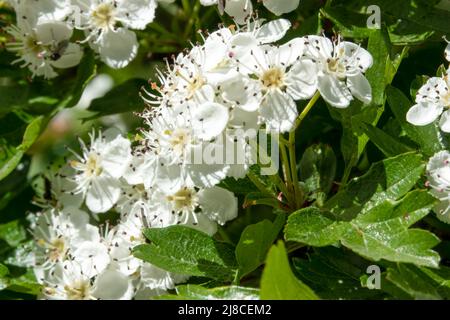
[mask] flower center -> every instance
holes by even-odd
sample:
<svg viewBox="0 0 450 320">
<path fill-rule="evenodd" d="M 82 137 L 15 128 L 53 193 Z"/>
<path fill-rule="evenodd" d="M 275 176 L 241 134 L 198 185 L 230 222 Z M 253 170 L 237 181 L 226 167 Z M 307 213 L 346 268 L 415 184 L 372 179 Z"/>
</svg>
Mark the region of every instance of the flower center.
<svg viewBox="0 0 450 320">
<path fill-rule="evenodd" d="M 49 249 L 48 256 L 49 260 L 56 262 L 60 261 L 65 255 L 66 250 L 66 246 L 65 242 L 62 238 L 58 238 L 53 241 L 52 240 L 50 251 Z"/>
<path fill-rule="evenodd" d="M 277 89 L 275 88 L 283 89 L 285 85 L 284 80 L 284 71 L 279 68 L 271 68 L 264 72 L 261 78 L 261 81 L 263 85 L 266 89 Z"/>
<path fill-rule="evenodd" d="M 41 54 L 44 50 L 42 46 L 38 44 L 36 38 L 31 35 L 27 35 L 24 41 L 24 46 L 26 51 L 31 52 L 37 55 Z"/>
<path fill-rule="evenodd" d="M 183 154 L 183 151 L 188 144 L 190 143 L 191 139 L 191 135 L 189 130 L 185 129 L 179 129 L 181 128 L 174 130 L 166 130 L 164 133 L 169 136 L 169 142 L 175 152 L 179 154 Z"/>
<path fill-rule="evenodd" d="M 90 283 L 87 281 L 77 281 L 72 284 L 73 285 L 68 285 L 64 286 L 64 289 L 69 300 L 84 300 L 90 297 Z"/>
<path fill-rule="evenodd" d="M 195 191 L 185 187 L 174 194 L 170 196 L 167 197 L 167 200 L 173 203 L 173 208 L 174 206 L 175 210 L 190 209 L 194 208 L 196 206 L 197 202 Z"/>
<path fill-rule="evenodd" d="M 345 64 L 341 63 L 340 58 L 328 58 L 326 62 L 326 71 L 331 74 L 336 74 L 338 78 L 343 79 L 345 78 L 346 70 Z"/>
<path fill-rule="evenodd" d="M 114 27 L 115 21 L 114 11 L 114 7 L 111 4 L 103 3 L 99 5 L 98 5 L 91 15 L 93 22 L 97 27 L 102 29 L 106 29 Z"/>
</svg>

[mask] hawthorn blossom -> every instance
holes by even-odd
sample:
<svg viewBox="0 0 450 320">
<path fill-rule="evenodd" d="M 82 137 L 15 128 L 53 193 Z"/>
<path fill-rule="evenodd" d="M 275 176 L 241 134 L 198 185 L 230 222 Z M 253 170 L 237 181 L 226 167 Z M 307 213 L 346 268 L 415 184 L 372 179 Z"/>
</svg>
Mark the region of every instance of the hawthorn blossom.
<svg viewBox="0 0 450 320">
<path fill-rule="evenodd" d="M 450 153 L 447 151 L 442 151 L 435 154 L 429 161 L 427 165 L 427 179 L 428 177 L 427 186 L 431 187 L 430 193 L 440 201 L 434 208 L 438 218 L 446 223 L 450 223 Z"/>
<path fill-rule="evenodd" d="M 212 235 L 217 231 L 217 224 L 223 225 L 228 221 L 234 219 L 237 215 L 237 198 L 230 192 L 220 187 L 204 188 L 199 188 L 187 182 L 175 188 L 156 190 L 153 197 L 153 202 L 155 205 L 155 210 L 160 226 L 181 225 L 186 225 Z"/>
<path fill-rule="evenodd" d="M 68 25 L 62 22 L 54 21 L 43 22 L 35 26 L 30 25 L 27 20 L 16 26 L 12 25 L 6 28 L 6 31 L 13 37 L 13 41 L 7 44 L 7 48 L 11 51 L 15 52 L 19 58 L 12 63 L 21 63 L 21 67 L 28 67 L 33 76 L 42 76 L 47 79 L 53 78 L 57 76 L 54 68 L 61 69 L 70 68 L 79 64 L 83 54 L 81 47 L 77 44 L 69 42 L 73 31 Z"/>
<path fill-rule="evenodd" d="M 306 47 L 305 56 L 311 59 L 318 66 L 318 89 L 323 99 L 331 105 L 338 108 L 347 108 L 354 97 L 366 104 L 370 103 L 372 99 L 372 92 L 370 84 L 363 74 L 373 65 L 373 59 L 370 53 L 356 44 L 351 42 L 343 41 L 339 37 L 333 42 L 326 37 L 316 36 L 304 36 Z"/>
<path fill-rule="evenodd" d="M 34 237 L 37 247 L 35 254 L 36 264 L 39 269 L 48 270 L 52 268 L 56 263 L 64 261 L 70 258 L 73 253 L 73 249 L 85 241 L 93 240 L 98 233 L 98 229 L 88 223 L 89 219 L 88 214 L 76 208 L 72 208 L 68 207 L 60 211 L 56 209 L 49 209 L 39 214 L 36 223 L 32 228 Z"/>
<path fill-rule="evenodd" d="M 450 62 L 450 43 L 449 43 L 446 48 L 444 53 L 446 60 Z"/>
<path fill-rule="evenodd" d="M 82 156 L 75 154 L 77 159 L 69 162 L 70 166 L 77 172 L 70 178 L 76 184 L 76 188 L 69 192 L 76 194 L 82 194 L 88 208 L 94 213 L 101 213 L 110 210 L 117 202 L 121 194 L 121 184 L 119 179 L 124 173 L 131 160 L 131 145 L 130 141 L 124 138 L 112 130 L 96 136 L 95 132 L 90 134 L 90 146 L 86 146 L 81 139 Z"/>
<path fill-rule="evenodd" d="M 428 80 L 425 85 L 420 88 L 416 96 L 416 104 L 410 108 L 406 116 L 407 121 L 414 125 L 421 126 L 427 125 L 432 123 L 440 117 L 439 124 L 442 131 L 446 132 L 450 132 L 450 111 L 446 109 L 450 107 L 450 80 L 448 74 L 447 74 L 440 78 L 434 76 Z"/>
<path fill-rule="evenodd" d="M 257 79 L 258 86 L 257 91 L 262 93 L 260 102 L 256 105 L 259 109 L 259 113 L 268 131 L 277 132 L 287 132 L 291 130 L 298 115 L 297 108 L 295 100 L 304 100 L 312 97 L 317 90 L 316 65 L 310 60 L 301 60 L 300 58 L 304 51 L 304 44 L 303 40 L 297 38 L 279 47 L 264 46 L 256 48 L 251 51 L 251 56 L 254 60 L 242 66 L 242 69 L 247 69 L 249 74 L 254 75 Z"/>
<path fill-rule="evenodd" d="M 225 12 L 226 13 L 239 24 L 245 24 L 253 12 L 253 6 L 251 0 L 200 0 L 201 4 L 205 6 L 218 5 L 221 13 Z M 294 11 L 298 7 L 300 0 L 263 0 L 262 2 L 265 7 L 270 11 L 275 14 L 279 16 L 283 14 L 288 13 Z"/>
<path fill-rule="evenodd" d="M 137 55 L 138 45 L 136 34 L 129 29 L 143 30 L 149 23 L 153 21 L 157 4 L 156 0 L 72 0 L 72 3 L 75 8 L 80 8 L 74 14 L 81 16 L 74 18 L 75 27 L 84 30 L 87 36 L 85 41 L 88 41 L 91 47 L 100 54 L 102 61 L 112 68 L 122 68 L 129 64 Z"/>
<path fill-rule="evenodd" d="M 117 270 L 110 268 L 106 269 L 101 273 L 93 277 L 85 274 L 79 264 L 73 261 L 67 261 L 58 265 L 54 273 L 43 282 L 44 287 L 41 294 L 41 299 L 62 300 L 130 300 L 134 293 L 134 288 L 131 279 Z"/>
</svg>

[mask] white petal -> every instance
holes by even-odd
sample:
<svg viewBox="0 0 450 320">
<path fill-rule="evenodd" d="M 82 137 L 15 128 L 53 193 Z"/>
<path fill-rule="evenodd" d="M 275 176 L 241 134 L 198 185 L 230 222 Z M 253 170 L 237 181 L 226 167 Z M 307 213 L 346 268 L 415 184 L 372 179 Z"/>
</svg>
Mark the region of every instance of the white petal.
<svg viewBox="0 0 450 320">
<path fill-rule="evenodd" d="M 273 132 L 281 132 L 279 133 L 287 132 L 291 130 L 296 119 L 298 115 L 297 107 L 293 99 L 289 95 L 276 91 L 269 93 L 261 104 L 260 113 L 266 125 L 266 130 Z"/>
<path fill-rule="evenodd" d="M 149 263 L 144 263 L 141 269 L 141 280 L 144 285 L 150 289 L 161 289 L 163 290 L 174 289 L 176 284 L 180 283 L 188 279 L 188 276 L 184 275 L 178 275 L 171 273 L 152 265 Z"/>
<path fill-rule="evenodd" d="M 202 211 L 206 216 L 222 225 L 231 220 L 237 217 L 238 210 L 238 206 L 237 199 L 234 194 L 229 191 L 219 187 L 214 187 L 208 189 L 202 190 L 198 193 L 199 201 Z"/>
<path fill-rule="evenodd" d="M 62 41 L 70 39 L 72 35 L 73 31 L 66 23 L 56 21 L 54 22 L 49 22 L 43 23 L 37 26 L 36 29 L 37 40 L 45 44 L 57 44 Z"/>
<path fill-rule="evenodd" d="M 79 64 L 83 55 L 83 52 L 80 46 L 77 44 L 70 43 L 67 48 L 59 59 L 51 62 L 52 65 L 57 68 L 70 68 L 75 66 Z"/>
<path fill-rule="evenodd" d="M 293 66 L 286 76 L 287 93 L 296 100 L 307 99 L 311 98 L 317 90 L 317 65 L 310 60 L 301 60 Z"/>
<path fill-rule="evenodd" d="M 450 43 L 449 43 L 446 48 L 444 53 L 445 57 L 447 60 L 448 61 L 450 62 Z"/>
<path fill-rule="evenodd" d="M 318 87 L 320 92 L 323 99 L 331 105 L 338 108 L 344 108 L 348 107 L 353 98 L 350 91 L 347 87 L 345 82 L 339 80 L 332 76 L 320 74 L 318 78 Z"/>
<path fill-rule="evenodd" d="M 259 83 L 246 77 L 241 77 L 233 82 L 228 83 L 222 86 L 221 85 L 222 97 L 225 101 L 234 105 L 240 109 L 250 112 L 256 111 L 259 107 L 261 99 L 262 94 Z"/>
<path fill-rule="evenodd" d="M 202 140 L 208 141 L 220 135 L 226 127 L 229 119 L 229 113 L 227 108 L 221 104 L 216 103 L 212 102 L 208 102 L 198 106 L 193 112 L 193 116 L 192 123 L 197 137 Z"/>
<path fill-rule="evenodd" d="M 122 9 L 120 20 L 125 26 L 131 29 L 135 29 L 142 30 L 150 23 L 154 20 L 157 4 L 155 0 L 128 0 L 119 2 L 120 9 Z"/>
<path fill-rule="evenodd" d="M 273 13 L 279 16 L 280 15 L 291 12 L 297 8 L 300 0 L 263 0 L 263 3 L 266 8 Z"/>
<path fill-rule="evenodd" d="M 80 265 L 84 274 L 90 277 L 93 277 L 100 273 L 104 271 L 110 262 L 110 257 L 108 253 L 108 250 L 105 245 L 97 242 L 88 242 L 86 241 L 76 248 L 73 254 L 74 258 Z"/>
<path fill-rule="evenodd" d="M 303 54 L 305 49 L 304 40 L 301 38 L 295 38 L 290 41 L 282 45 L 275 50 L 275 59 L 274 63 L 278 64 L 282 64 L 286 66 L 289 66 L 293 64 L 298 61 Z"/>
<path fill-rule="evenodd" d="M 106 212 L 111 209 L 118 200 L 120 196 L 121 191 L 120 186 L 118 180 L 109 176 L 105 175 L 104 176 L 100 176 L 94 179 L 86 195 L 86 204 L 89 209 L 94 213 L 102 213 Z"/>
<path fill-rule="evenodd" d="M 270 21 L 259 28 L 256 36 L 260 43 L 270 43 L 275 42 L 283 38 L 288 30 L 291 28 L 291 24 L 288 20 L 284 19 L 279 19 L 277 20 Z"/>
<path fill-rule="evenodd" d="M 437 77 L 433 77 L 428 79 L 426 83 L 421 87 L 417 93 L 416 98 L 416 103 L 424 102 L 437 103 L 446 104 L 442 100 L 443 95 L 444 95 L 448 92 L 450 88 L 448 87 L 447 83 L 443 78 Z"/>
<path fill-rule="evenodd" d="M 347 79 L 347 84 L 350 90 L 354 97 L 355 97 L 361 101 L 366 104 L 369 104 L 372 100 L 372 89 L 370 83 L 362 73 L 358 73 L 357 75 L 353 76 L 348 76 Z"/>
<path fill-rule="evenodd" d="M 442 131 L 448 133 L 450 133 L 450 110 L 446 110 L 442 115 L 440 119 L 439 125 Z"/>
<path fill-rule="evenodd" d="M 108 269 L 98 276 L 95 282 L 95 289 L 93 293 L 95 297 L 104 300 L 128 300 L 132 299 L 133 295 L 133 287 L 130 278 L 120 272 L 116 270 Z"/>
<path fill-rule="evenodd" d="M 309 57 L 319 61 L 323 59 L 331 58 L 333 56 L 334 48 L 333 44 L 329 38 L 321 36 L 310 35 L 304 37 L 306 45 L 310 47 L 304 53 Z"/>
<path fill-rule="evenodd" d="M 216 141 L 202 144 L 196 146 L 191 149 L 192 157 L 190 154 L 189 159 L 194 159 L 194 161 L 185 166 L 186 173 L 196 187 L 211 187 L 216 185 L 225 178 L 229 169 L 229 165 L 225 164 L 225 148 L 221 140 L 223 139 L 219 139 Z"/>
<path fill-rule="evenodd" d="M 344 55 L 350 59 L 354 63 L 358 66 L 357 70 L 364 72 L 371 67 L 373 63 L 373 59 L 371 54 L 366 50 L 362 48 L 358 45 L 354 43 L 350 42 L 343 41 L 335 48 L 336 52 L 339 52 L 343 51 Z"/>
<path fill-rule="evenodd" d="M 104 33 L 99 44 L 98 51 L 102 59 L 102 61 L 112 68 L 122 68 L 126 66 L 136 57 L 138 49 L 138 41 L 135 33 L 124 28 L 120 28 L 115 31 L 111 31 Z"/>
<path fill-rule="evenodd" d="M 244 24 L 249 16 L 252 14 L 253 7 L 252 4 L 250 0 L 227 0 L 225 6 L 225 12 L 236 21 L 236 23 L 240 24 Z"/>
<path fill-rule="evenodd" d="M 209 6 L 217 4 L 217 1 L 219 0 L 200 0 L 200 3 L 205 6 Z"/>
<path fill-rule="evenodd" d="M 131 143 L 128 139 L 118 136 L 118 137 L 106 145 L 103 150 L 100 150 L 102 160 L 101 164 L 103 169 L 110 175 L 115 178 L 121 178 L 129 165 L 132 158 L 131 153 Z"/>
<path fill-rule="evenodd" d="M 420 102 L 409 109 L 408 114 L 407 112 L 406 118 L 408 122 L 414 125 L 421 126 L 427 125 L 435 121 L 441 114 L 443 110 L 442 106 L 437 104 L 426 102 Z"/>
</svg>

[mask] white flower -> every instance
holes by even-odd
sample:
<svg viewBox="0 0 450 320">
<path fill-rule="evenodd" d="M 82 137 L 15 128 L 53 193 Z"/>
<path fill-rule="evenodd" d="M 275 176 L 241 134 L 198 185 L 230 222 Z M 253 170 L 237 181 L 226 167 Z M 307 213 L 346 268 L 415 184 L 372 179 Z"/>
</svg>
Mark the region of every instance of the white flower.
<svg viewBox="0 0 450 320">
<path fill-rule="evenodd" d="M 279 47 L 267 46 L 261 46 L 253 49 L 250 54 L 252 58 L 249 62 L 241 66 L 242 71 L 246 71 L 257 78 L 258 88 L 256 92 L 261 92 L 262 94 L 259 104 L 259 113 L 266 125 L 267 130 L 273 132 L 287 132 L 291 130 L 298 115 L 297 108 L 295 100 L 306 99 L 311 98 L 317 89 L 316 71 L 316 65 L 310 60 L 304 60 L 300 59 L 304 51 L 304 44 L 302 39 L 297 38 Z M 247 87 L 252 91 L 254 91 L 254 87 Z"/>
<path fill-rule="evenodd" d="M 243 24 L 247 22 L 253 11 L 253 6 L 251 0 L 200 0 L 201 4 L 205 6 L 209 6 L 217 4 L 219 5 L 219 10 L 221 13 L 225 12 L 233 19 L 239 24 Z M 300 0 L 262 0 L 263 4 L 268 10 L 277 15 L 280 15 L 291 12 L 297 8 Z"/>
<path fill-rule="evenodd" d="M 450 224 L 450 153 L 447 151 L 441 151 L 434 155 L 429 161 L 427 167 L 427 175 L 428 179 L 427 184 L 431 188 L 430 193 L 441 201 L 434 209 L 439 219 Z"/>
<path fill-rule="evenodd" d="M 105 132 L 103 136 L 100 133 L 97 138 L 94 133 L 90 134 L 91 142 L 90 146 L 86 146 L 80 139 L 82 150 L 82 156 L 77 155 L 77 160 L 70 161 L 70 165 L 77 172 L 71 179 L 78 185 L 72 192 L 76 194 L 81 193 L 85 199 L 87 207 L 94 213 L 100 213 L 108 211 L 115 205 L 119 198 L 121 193 L 121 185 L 119 180 L 123 175 L 128 166 L 131 161 L 131 145 L 130 141 L 122 137 L 112 130 Z"/>
<path fill-rule="evenodd" d="M 91 47 L 99 53 L 102 61 L 112 68 L 122 68 L 129 64 L 137 55 L 138 45 L 136 34 L 128 29 L 144 29 L 154 18 L 155 11 L 157 4 L 155 0 L 73 0 L 74 6 L 79 6 L 81 16 L 79 21 L 75 21 L 77 27 L 84 30 L 87 34 L 86 41 L 89 41 Z M 123 27 L 119 27 L 119 22 Z"/>
<path fill-rule="evenodd" d="M 175 107 L 161 110 L 161 114 L 154 118 L 148 118 L 148 130 L 143 131 L 147 146 L 151 146 L 151 151 L 159 157 L 154 163 L 156 170 L 155 184 L 162 185 L 171 188 L 187 177 L 197 186 L 211 186 L 215 185 L 225 178 L 229 167 L 222 159 L 217 160 L 209 155 L 208 150 L 217 151 L 223 150 L 221 139 L 217 139 L 224 131 L 228 122 L 228 109 L 223 105 L 212 102 L 206 102 L 196 106 L 186 106 L 185 111 L 177 111 Z"/>
<path fill-rule="evenodd" d="M 39 215 L 35 224 L 32 228 L 32 233 L 36 242 L 35 261 L 35 271 L 38 281 L 47 274 L 54 271 L 54 268 L 57 263 L 72 259 L 74 258 L 75 252 L 79 247 L 85 243 L 99 240 L 99 233 L 98 228 L 89 224 L 89 217 L 85 212 L 73 207 L 67 207 L 63 210 L 49 209 Z"/>
<path fill-rule="evenodd" d="M 25 22 L 32 26 L 35 26 L 43 22 L 52 21 L 62 21 L 70 15 L 71 11 L 70 4 L 70 0 L 39 0 L 35 1 L 23 0 L 16 0 L 11 2 L 11 3 L 15 10 L 19 26 L 23 22 Z"/>
<path fill-rule="evenodd" d="M 163 227 L 178 224 L 186 225 L 212 235 L 216 232 L 217 224 L 223 225 L 228 221 L 234 219 L 237 215 L 237 200 L 234 194 L 220 187 L 204 188 L 198 188 L 186 182 L 177 189 L 155 191 L 153 201 L 156 207 L 155 214 L 160 223 Z"/>
<path fill-rule="evenodd" d="M 305 42 L 306 46 L 305 55 L 314 61 L 319 66 L 318 81 L 318 88 L 323 98 L 331 105 L 338 108 L 347 108 L 354 97 L 365 103 L 370 103 L 372 99 L 372 92 L 370 84 L 363 74 L 373 65 L 373 59 L 370 53 L 356 44 L 338 39 L 333 43 L 327 37 L 314 36 L 305 36 Z"/>
<path fill-rule="evenodd" d="M 450 62 L 450 43 L 449 43 L 446 48 L 444 53 L 445 57 L 447 60 L 448 61 Z"/>
<path fill-rule="evenodd" d="M 449 76 L 446 75 L 441 78 L 434 77 L 429 79 L 425 85 L 419 89 L 416 98 L 416 103 L 408 112 L 406 117 L 408 122 L 418 126 L 422 126 L 430 124 L 440 117 L 439 125 L 443 132 L 450 132 L 450 114 L 449 110 L 443 111 L 450 107 L 450 83 Z"/>
<path fill-rule="evenodd" d="M 34 76 L 42 76 L 47 79 L 58 76 L 53 68 L 69 68 L 78 65 L 83 55 L 80 45 L 68 42 L 72 35 L 73 31 L 68 25 L 62 22 L 55 21 L 39 23 L 36 27 L 31 27 L 26 21 L 16 26 L 11 26 L 6 29 L 14 38 L 13 42 L 8 43 L 8 49 L 15 52 L 20 58 L 12 63 L 22 63 L 21 67 L 28 67 Z"/>
<path fill-rule="evenodd" d="M 132 299 L 134 293 L 134 289 L 131 278 L 117 270 L 108 268 L 98 275 L 94 277 L 84 274 L 79 264 L 74 261 L 67 261 L 58 265 L 54 273 L 45 280 L 41 298 L 45 299 L 58 300 L 128 300 Z"/>
<path fill-rule="evenodd" d="M 296 10 L 299 5 L 300 0 L 281 0 L 283 1 L 277 0 L 263 0 L 263 3 L 266 8 L 273 13 L 277 15 L 281 15 Z"/>
</svg>

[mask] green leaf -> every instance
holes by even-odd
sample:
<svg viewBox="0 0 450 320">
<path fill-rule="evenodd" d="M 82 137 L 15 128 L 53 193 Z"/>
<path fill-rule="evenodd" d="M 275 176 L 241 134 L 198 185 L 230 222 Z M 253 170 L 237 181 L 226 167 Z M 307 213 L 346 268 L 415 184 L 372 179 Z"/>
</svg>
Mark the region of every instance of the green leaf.
<svg viewBox="0 0 450 320">
<path fill-rule="evenodd" d="M 350 220 L 360 213 L 371 208 L 384 201 L 389 200 L 396 200 L 403 196 L 414 186 L 421 176 L 424 171 L 425 166 L 420 155 L 415 153 L 408 153 L 378 162 L 372 165 L 368 172 L 364 175 L 351 181 L 344 190 L 338 193 L 325 204 L 325 208 L 331 212 L 341 220 Z"/>
<path fill-rule="evenodd" d="M 174 226 L 169 228 L 153 229 L 147 229 L 144 233 L 146 237 L 150 240 L 150 244 L 141 245 L 134 248 L 134 255 L 139 258 L 165 270 L 176 273 L 189 275 L 200 276 L 227 281 L 234 279 L 237 271 L 237 265 L 232 247 L 225 243 L 219 242 L 215 240 L 206 234 L 188 227 L 180 226 Z"/>
<path fill-rule="evenodd" d="M 97 117 L 122 113 L 134 111 L 141 111 L 144 107 L 144 103 L 139 95 L 141 88 L 147 84 L 147 81 L 143 79 L 138 79 L 130 79 L 115 87 L 104 96 L 93 100 L 88 110 L 97 113 L 93 118 Z"/>
<path fill-rule="evenodd" d="M 23 227 L 18 220 L 14 221 L 0 225 L 0 239 L 5 241 L 6 242 L 12 247 L 17 247 L 20 243 L 26 239 L 26 233 Z"/>
<path fill-rule="evenodd" d="M 371 141 L 373 143 L 383 152 L 385 156 L 390 157 L 405 153 L 412 151 L 412 149 L 388 134 L 384 131 L 373 126 L 369 124 L 361 123 L 361 126 Z"/>
<path fill-rule="evenodd" d="M 157 299 L 184 300 L 212 300 L 210 299 L 219 300 L 255 300 L 259 299 L 259 290 L 254 288 L 243 287 L 235 286 L 219 287 L 215 288 L 205 288 L 201 286 L 189 284 L 187 285 L 176 286 L 177 295 L 165 295 L 157 297 Z"/>
<path fill-rule="evenodd" d="M 363 259 L 347 250 L 341 248 L 328 247 L 315 249 L 314 252 L 305 259 L 293 258 L 293 266 L 299 278 L 312 288 L 321 297 L 325 299 L 377 299 L 383 297 L 384 293 L 377 290 L 369 290 L 361 285 L 360 277 L 366 275 L 367 267 L 373 263 Z"/>
<path fill-rule="evenodd" d="M 6 289 L 8 285 L 8 279 L 6 278 L 9 274 L 9 271 L 7 267 L 0 263 L 0 291 Z"/>
<path fill-rule="evenodd" d="M 13 292 L 25 294 L 36 295 L 40 293 L 42 287 L 36 280 L 33 270 L 29 269 L 26 273 L 18 277 L 13 277 L 9 279 L 8 284 L 7 290 Z"/>
<path fill-rule="evenodd" d="M 288 222 L 285 229 L 285 239 L 288 241 L 294 241 L 317 247 L 321 247 L 331 245 L 339 241 L 348 227 L 345 221 L 335 221 L 325 216 L 321 211 L 321 210 L 315 207 L 310 207 L 297 211 L 289 216 Z"/>
<path fill-rule="evenodd" d="M 0 263 L 0 278 L 3 278 L 9 274 L 9 271 L 7 267 Z"/>
<path fill-rule="evenodd" d="M 363 256 L 376 261 L 383 259 L 396 262 L 401 262 L 412 263 L 423 266 L 438 267 L 440 259 L 439 255 L 431 249 L 440 242 L 438 238 L 427 230 L 419 229 L 407 229 L 414 223 L 418 221 L 428 214 L 436 202 L 435 198 L 423 191 L 414 191 L 407 195 L 399 204 L 395 205 L 391 202 L 386 202 L 379 205 L 368 212 L 360 215 L 355 219 L 349 223 L 350 227 L 341 239 L 343 245 Z"/>
<path fill-rule="evenodd" d="M 286 240 L 291 240 L 314 246 L 328 246 L 338 241 L 355 252 L 369 259 L 377 261 L 383 259 L 396 262 L 408 262 L 423 266 L 438 267 L 440 259 L 439 255 L 430 249 L 439 244 L 439 239 L 428 231 L 421 229 L 409 229 L 410 226 L 427 215 L 436 202 L 436 199 L 424 191 L 417 190 L 410 193 L 397 203 L 388 199 L 378 203 L 358 215 L 352 221 L 338 221 L 329 217 L 330 215 L 313 208 L 309 208 L 298 211 L 289 217 L 285 233 Z"/>
<path fill-rule="evenodd" d="M 442 298 L 438 290 L 438 285 L 435 283 L 418 268 L 411 265 L 399 264 L 394 267 L 387 269 L 386 280 L 391 282 L 400 289 L 409 295 L 411 298 L 423 300 L 440 300 Z"/>
<path fill-rule="evenodd" d="M 307 148 L 299 164 L 299 171 L 300 178 L 305 184 L 306 188 L 310 194 L 308 198 L 318 200 L 320 204 L 322 204 L 331 188 L 336 174 L 336 157 L 332 148 L 329 146 L 322 144 L 318 144 Z"/>
<path fill-rule="evenodd" d="M 406 122 L 406 114 L 413 104 L 409 100 L 399 89 L 389 86 L 386 91 L 388 103 L 393 113 L 403 129 L 406 132 L 407 136 L 417 144 L 425 155 L 430 156 L 445 148 L 442 142 L 440 131 L 434 123 L 426 126 L 415 126 Z"/>
<path fill-rule="evenodd" d="M 79 101 L 81 97 L 84 90 L 92 79 L 97 75 L 97 69 L 94 52 L 92 51 L 88 51 L 83 58 L 79 65 L 77 71 L 77 75 L 73 87 L 69 96 L 63 104 L 62 107 L 66 108 L 70 108 L 76 105 Z"/>
<path fill-rule="evenodd" d="M 274 223 L 268 220 L 264 220 L 258 223 L 246 227 L 242 233 L 240 240 L 235 251 L 236 257 L 239 267 L 239 275 L 241 278 L 259 267 L 264 262 L 268 250 L 277 237 L 284 224 L 285 216 L 281 214 L 277 216 L 277 217 Z"/>
<path fill-rule="evenodd" d="M 283 242 L 279 241 L 277 245 L 273 245 L 268 254 L 264 271 L 262 276 L 260 293 L 261 299 L 266 300 L 317 300 L 319 298 L 311 289 L 298 279 L 294 275 L 289 264 L 287 253 Z"/>
<path fill-rule="evenodd" d="M 39 116 L 32 121 L 26 128 L 21 145 L 16 148 L 7 145 L 5 141 L 5 145 L 1 146 L 0 161 L 1 166 L 0 171 L 0 180 L 2 180 L 8 176 L 19 164 L 26 151 L 32 146 L 39 137 L 45 126 L 47 122 L 46 118 L 42 116 Z"/>
</svg>

